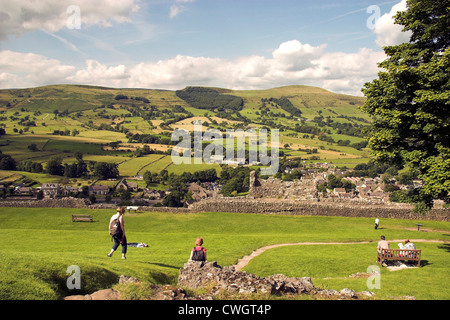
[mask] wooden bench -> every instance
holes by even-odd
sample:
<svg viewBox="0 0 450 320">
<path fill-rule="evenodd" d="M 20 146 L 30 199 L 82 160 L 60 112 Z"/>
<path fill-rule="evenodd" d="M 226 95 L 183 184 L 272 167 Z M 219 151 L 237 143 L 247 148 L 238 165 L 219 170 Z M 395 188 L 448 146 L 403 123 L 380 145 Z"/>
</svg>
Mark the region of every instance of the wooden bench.
<svg viewBox="0 0 450 320">
<path fill-rule="evenodd" d="M 72 215 L 72 222 L 80 221 L 84 221 L 93 222 L 93 217 L 90 215 Z"/>
<path fill-rule="evenodd" d="M 405 260 L 410 261 L 417 261 L 418 263 L 418 267 L 420 267 L 421 251 L 421 250 L 396 249 L 382 249 L 381 252 L 377 252 L 377 261 L 379 261 L 381 267 L 384 260 L 390 260 L 401 261 Z"/>
</svg>

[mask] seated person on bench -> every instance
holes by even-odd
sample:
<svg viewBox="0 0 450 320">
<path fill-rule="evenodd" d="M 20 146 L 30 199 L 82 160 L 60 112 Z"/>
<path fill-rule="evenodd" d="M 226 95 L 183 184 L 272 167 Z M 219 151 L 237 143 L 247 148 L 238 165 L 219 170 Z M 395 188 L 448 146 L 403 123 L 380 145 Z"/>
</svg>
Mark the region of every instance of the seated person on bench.
<svg viewBox="0 0 450 320">
<path fill-rule="evenodd" d="M 410 250 L 414 250 L 416 249 L 414 243 L 410 242 L 409 239 L 407 239 L 403 242 L 405 243 L 404 245 L 400 243 L 398 245 L 400 249 Z M 402 252 L 403 255 L 401 256 L 405 256 L 407 254 L 404 252 Z"/>
<path fill-rule="evenodd" d="M 383 250 L 381 249 L 389 249 L 389 242 L 385 240 L 385 236 L 383 235 L 379 238 L 381 239 L 378 243 L 377 251 L 380 252 Z M 379 260 L 377 257 L 377 262 L 379 262 Z M 385 261 L 386 263 L 386 260 Z"/>
</svg>

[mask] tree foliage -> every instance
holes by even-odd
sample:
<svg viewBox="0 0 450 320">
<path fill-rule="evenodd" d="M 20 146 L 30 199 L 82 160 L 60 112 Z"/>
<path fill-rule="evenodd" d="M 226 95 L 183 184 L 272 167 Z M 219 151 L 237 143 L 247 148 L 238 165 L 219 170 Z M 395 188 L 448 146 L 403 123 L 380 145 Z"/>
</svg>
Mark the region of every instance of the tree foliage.
<svg viewBox="0 0 450 320">
<path fill-rule="evenodd" d="M 373 123 L 369 138 L 369 145 L 374 155 L 379 161 L 417 169 L 424 184 L 421 192 L 422 200 L 430 205 L 433 199 L 448 199 L 450 188 L 450 110 L 449 106 L 450 96 L 450 85 L 449 76 L 450 62 L 449 35 L 450 15 L 448 1 L 440 0 L 408 0 L 406 11 L 400 12 L 395 16 L 396 23 L 404 26 L 403 30 L 411 33 L 410 42 L 383 48 L 388 58 L 379 64 L 382 70 L 374 81 L 366 84 L 362 91 L 368 97 L 362 109 L 372 115 Z"/>
<path fill-rule="evenodd" d="M 242 110 L 244 102 L 241 97 L 225 94 L 221 94 L 216 90 L 208 88 L 198 87 L 188 87 L 183 90 L 176 91 L 177 96 L 182 99 L 195 108 L 202 109 L 212 110 L 216 109 L 219 111 L 229 110 L 238 111 Z"/>
<path fill-rule="evenodd" d="M 288 112 L 294 116 L 300 117 L 302 113 L 301 110 L 295 107 L 288 98 L 283 96 L 284 97 L 282 97 L 278 99 L 274 98 L 270 98 L 269 101 L 272 101 L 279 105 L 282 109 Z"/>
</svg>

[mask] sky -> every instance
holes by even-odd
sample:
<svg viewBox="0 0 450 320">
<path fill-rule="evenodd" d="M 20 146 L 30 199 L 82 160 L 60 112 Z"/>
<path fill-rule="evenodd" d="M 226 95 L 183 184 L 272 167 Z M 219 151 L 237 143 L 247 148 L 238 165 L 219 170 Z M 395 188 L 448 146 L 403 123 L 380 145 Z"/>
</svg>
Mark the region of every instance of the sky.
<svg viewBox="0 0 450 320">
<path fill-rule="evenodd" d="M 393 22 L 392 15 L 406 9 L 406 0 L 317 0 L 313 1 L 295 0 L 42 0 L 0 0 L 0 89 L 34 87 L 53 84 L 83 84 L 122 88 L 140 88 L 177 90 L 189 86 L 205 86 L 244 90 L 265 89 L 288 85 L 312 85 L 335 92 L 360 96 L 364 83 L 375 79 L 379 70 L 376 64 L 386 58 L 382 49 L 384 45 L 395 45 L 409 40 L 409 34 Z"/>
</svg>

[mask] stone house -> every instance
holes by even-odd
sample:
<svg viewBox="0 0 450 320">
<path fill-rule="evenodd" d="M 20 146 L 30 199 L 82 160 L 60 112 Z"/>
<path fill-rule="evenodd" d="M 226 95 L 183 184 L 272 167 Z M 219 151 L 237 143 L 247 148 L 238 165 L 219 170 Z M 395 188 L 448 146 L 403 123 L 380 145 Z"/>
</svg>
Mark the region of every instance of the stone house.
<svg viewBox="0 0 450 320">
<path fill-rule="evenodd" d="M 207 190 L 196 183 L 192 183 L 188 186 L 188 190 L 192 192 L 192 198 L 196 201 L 197 201 L 208 198 L 210 195 L 208 191 Z"/>
<path fill-rule="evenodd" d="M 45 198 L 46 197 L 55 197 L 60 195 L 61 193 L 61 188 L 59 184 L 55 183 L 45 183 L 41 185 L 41 190 L 43 193 Z"/>
<path fill-rule="evenodd" d="M 15 193 L 21 195 L 33 195 L 35 190 L 34 188 L 28 187 L 18 187 L 17 189 L 16 187 Z"/>
<path fill-rule="evenodd" d="M 143 197 L 146 198 L 157 200 L 160 200 L 164 198 L 165 194 L 165 192 L 160 190 L 156 190 L 147 188 L 144 188 L 143 193 Z"/>
<path fill-rule="evenodd" d="M 337 195 L 343 194 L 347 192 L 346 191 L 345 188 L 334 188 L 333 191 L 334 194 Z"/>
<path fill-rule="evenodd" d="M 122 188 L 125 190 L 128 190 L 132 192 L 137 192 L 138 190 L 138 184 L 134 182 L 129 182 L 124 179 L 117 184 L 116 189 L 116 190 L 120 190 L 118 189 Z"/>
<path fill-rule="evenodd" d="M 372 199 L 376 199 L 383 200 L 389 199 L 389 194 L 384 192 L 372 192 L 368 194 L 368 197 Z"/>
<path fill-rule="evenodd" d="M 68 196 L 75 195 L 81 190 L 79 188 L 71 186 L 64 186 L 61 191 L 64 196 Z"/>
<path fill-rule="evenodd" d="M 109 186 L 105 185 L 93 185 L 89 187 L 89 194 L 100 195 L 107 195 L 109 192 Z"/>
</svg>

